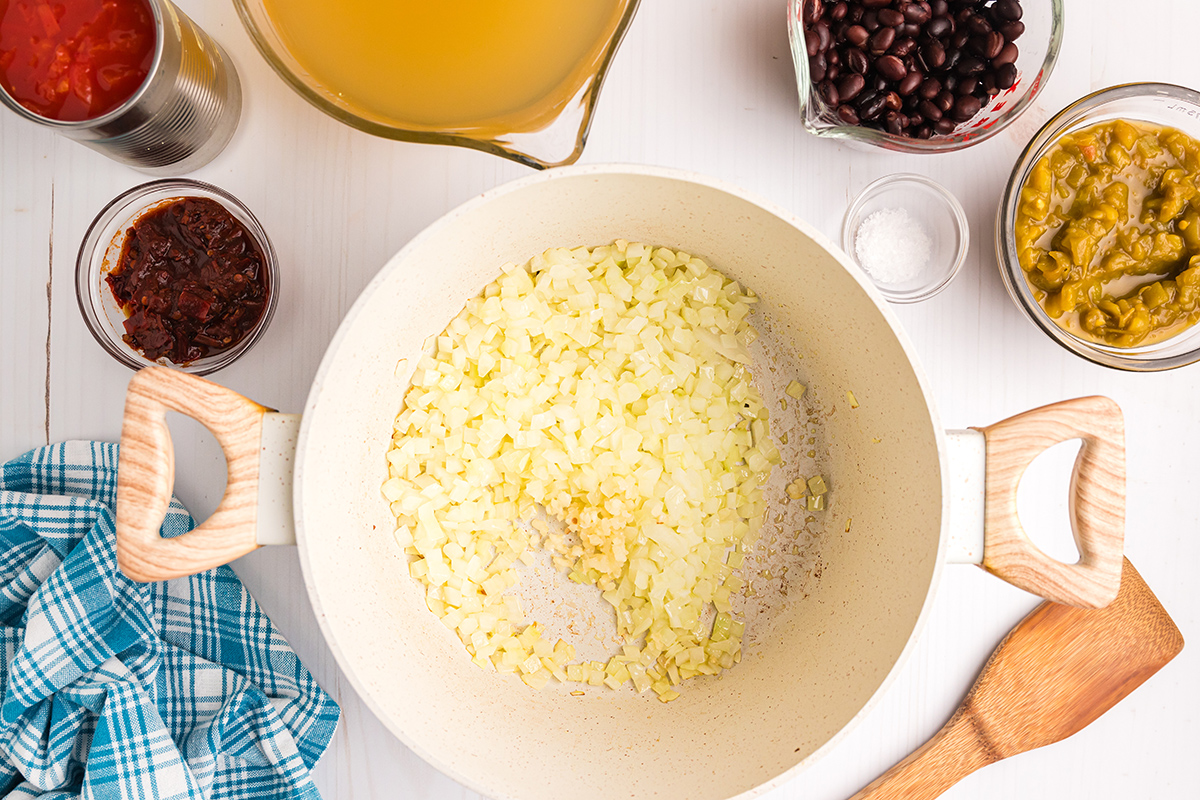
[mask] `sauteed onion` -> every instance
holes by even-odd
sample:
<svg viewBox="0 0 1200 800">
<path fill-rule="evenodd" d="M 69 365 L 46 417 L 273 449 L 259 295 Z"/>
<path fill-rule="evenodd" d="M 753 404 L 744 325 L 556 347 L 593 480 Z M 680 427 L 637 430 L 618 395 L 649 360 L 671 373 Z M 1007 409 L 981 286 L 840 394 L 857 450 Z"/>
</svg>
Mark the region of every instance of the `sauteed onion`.
<svg viewBox="0 0 1200 800">
<path fill-rule="evenodd" d="M 437 336 L 435 352 L 421 358 L 395 427 L 384 494 L 398 520 L 397 540 L 410 556 L 410 573 L 425 586 L 427 606 L 460 638 L 478 666 L 516 674 L 536 689 L 555 679 L 653 690 L 663 702 L 678 696 L 673 687 L 692 676 L 718 673 L 740 661 L 743 627 L 730 602 L 744 584 L 738 570 L 760 527 L 765 508 L 761 487 L 781 457 L 769 435 L 768 412 L 750 378 L 748 346 L 756 336 L 747 319 L 756 295 L 689 254 L 619 241 L 606 247 L 549 250 L 522 266 L 511 264 Z M 578 583 L 595 585 L 613 608 L 624 647 L 607 661 L 574 663 L 574 647 L 561 640 L 551 645 L 539 623 L 527 621 L 518 592 L 517 560 L 531 563 L 539 545 L 553 552 L 554 563 Z"/>
</svg>

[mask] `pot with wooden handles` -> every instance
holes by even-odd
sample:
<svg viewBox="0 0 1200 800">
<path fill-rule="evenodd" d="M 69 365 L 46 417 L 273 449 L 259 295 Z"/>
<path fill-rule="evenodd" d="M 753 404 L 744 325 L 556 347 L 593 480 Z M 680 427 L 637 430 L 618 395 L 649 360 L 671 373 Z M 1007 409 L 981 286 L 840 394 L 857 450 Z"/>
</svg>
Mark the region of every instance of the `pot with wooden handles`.
<svg viewBox="0 0 1200 800">
<path fill-rule="evenodd" d="M 484 796 L 538 800 L 665 796 L 726 800 L 777 784 L 812 763 L 881 698 L 922 629 L 946 561 L 976 563 L 1031 591 L 1076 605 L 1103 605 L 1117 593 L 1123 533 L 1124 461 L 1120 410 L 1108 399 L 1086 398 L 1041 409 L 986 429 L 945 433 L 913 349 L 887 305 L 848 258 L 804 221 L 737 188 L 701 176 L 643 167 L 592 165 L 531 176 L 474 199 L 422 232 L 384 267 L 347 314 L 317 372 L 300 418 L 273 412 L 211 384 L 156 368 L 139 374 L 131 386 L 119 479 L 117 521 L 121 567 L 145 581 L 205 569 L 265 544 L 291 541 L 293 513 L 300 568 L 317 622 L 346 678 L 389 730 L 438 769 Z M 762 570 L 742 578 L 794 589 L 748 629 L 753 655 L 714 681 L 694 681 L 678 700 L 665 704 L 635 692 L 551 687 L 538 693 L 479 669 L 428 606 L 423 588 L 408 577 L 410 557 L 393 536 L 396 520 L 382 491 L 396 419 L 418 365 L 434 339 L 495 276 L 497 265 L 568 243 L 600 243 L 631 236 L 696 251 L 761 298 L 761 387 L 803 376 L 811 391 L 785 412 L 791 428 L 821 437 L 812 457 L 831 482 L 827 509 L 810 515 L 772 502 L 762 541 L 795 539 L 795 571 Z M 172 484 L 166 409 L 190 413 L 216 432 L 229 460 L 229 488 L 218 513 L 189 534 L 164 542 L 156 533 Z M 1015 491 L 1022 469 L 1045 447 L 1073 437 L 1084 439 L 1072 491 L 1079 564 L 1060 564 L 1029 545 L 1017 519 Z M 597 592 L 585 592 L 577 604 L 555 602 L 541 582 L 523 581 L 519 590 L 547 627 L 608 622 L 613 612 Z M 740 741 L 739 753 L 713 769 L 708 741 Z M 579 732 L 626 746 L 580 749 Z M 536 783 L 519 765 L 542 764 Z M 798 461 L 775 475 L 794 479 Z M 856 404 L 839 400 L 852 387 Z"/>
</svg>

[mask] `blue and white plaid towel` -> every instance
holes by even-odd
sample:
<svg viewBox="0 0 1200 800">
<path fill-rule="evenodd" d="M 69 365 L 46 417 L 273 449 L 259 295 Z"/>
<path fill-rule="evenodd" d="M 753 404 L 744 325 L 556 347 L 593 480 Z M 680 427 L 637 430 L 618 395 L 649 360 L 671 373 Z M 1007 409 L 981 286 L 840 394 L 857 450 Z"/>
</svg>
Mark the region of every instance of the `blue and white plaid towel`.
<svg viewBox="0 0 1200 800">
<path fill-rule="evenodd" d="M 320 798 L 308 772 L 330 742 L 340 713 L 334 701 L 325 694 L 228 567 L 161 583 L 141 584 L 128 580 L 116 567 L 113 514 L 119 448 L 111 443 L 70 442 L 34 450 L 0 467 L 0 779 L 0 796 L 7 798 L 96 798 L 100 800 L 181 800 L 193 798 Z M 188 512 L 174 499 L 163 526 L 164 536 L 180 535 L 195 526 Z"/>
</svg>

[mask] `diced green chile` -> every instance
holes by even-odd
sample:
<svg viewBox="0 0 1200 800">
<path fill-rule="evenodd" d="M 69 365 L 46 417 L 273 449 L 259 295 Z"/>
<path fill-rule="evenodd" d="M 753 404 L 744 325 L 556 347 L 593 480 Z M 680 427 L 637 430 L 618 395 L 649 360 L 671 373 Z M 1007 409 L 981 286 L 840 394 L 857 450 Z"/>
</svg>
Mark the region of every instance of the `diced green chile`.
<svg viewBox="0 0 1200 800">
<path fill-rule="evenodd" d="M 1200 143 L 1175 129 L 1116 119 L 1064 135 L 1034 167 L 1021 190 L 1015 232 L 1019 261 L 1037 301 L 1060 327 L 1082 338 L 1119 347 L 1133 347 L 1167 339 L 1200 321 Z"/>
</svg>

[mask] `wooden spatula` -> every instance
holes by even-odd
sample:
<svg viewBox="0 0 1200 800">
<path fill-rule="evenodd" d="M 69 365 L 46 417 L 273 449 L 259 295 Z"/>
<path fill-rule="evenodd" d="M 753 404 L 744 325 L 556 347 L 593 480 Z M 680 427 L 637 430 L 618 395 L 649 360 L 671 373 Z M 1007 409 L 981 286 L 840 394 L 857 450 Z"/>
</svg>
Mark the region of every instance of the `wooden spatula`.
<svg viewBox="0 0 1200 800">
<path fill-rule="evenodd" d="M 857 794 L 850 800 L 931 800 L 974 771 L 1004 758 L 1059 741 L 1081 730 L 1138 687 L 1180 652 L 1184 644 L 1181 633 L 1127 558 L 1117 599 L 1105 608 L 1088 610 L 1047 602 L 1035 609 L 997 647 L 956 713 L 932 739 Z"/>
</svg>

